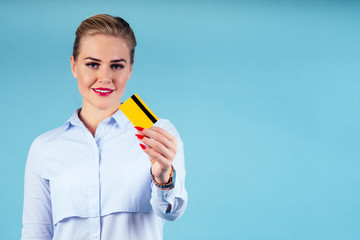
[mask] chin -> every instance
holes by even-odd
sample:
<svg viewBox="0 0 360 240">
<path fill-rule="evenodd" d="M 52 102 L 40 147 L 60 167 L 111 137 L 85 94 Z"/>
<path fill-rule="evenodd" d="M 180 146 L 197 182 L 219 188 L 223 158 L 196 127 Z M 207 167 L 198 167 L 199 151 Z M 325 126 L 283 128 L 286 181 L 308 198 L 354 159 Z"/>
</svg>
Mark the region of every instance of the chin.
<svg viewBox="0 0 360 240">
<path fill-rule="evenodd" d="M 110 105 L 103 104 L 96 106 L 99 110 L 116 110 L 120 105 L 121 104 L 117 105 Z"/>
</svg>

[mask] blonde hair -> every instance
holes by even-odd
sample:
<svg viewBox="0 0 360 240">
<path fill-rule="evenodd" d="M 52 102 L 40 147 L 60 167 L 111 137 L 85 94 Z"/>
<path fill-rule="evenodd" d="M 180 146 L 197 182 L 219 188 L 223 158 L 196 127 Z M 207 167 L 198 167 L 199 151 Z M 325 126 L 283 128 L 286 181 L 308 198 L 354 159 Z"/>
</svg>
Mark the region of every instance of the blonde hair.
<svg viewBox="0 0 360 240">
<path fill-rule="evenodd" d="M 133 31 L 130 26 L 125 20 L 120 17 L 117 17 L 106 14 L 97 14 L 83 21 L 77 29 L 75 34 L 76 36 L 73 47 L 73 56 L 75 61 L 79 53 L 80 44 L 83 37 L 99 34 L 105 35 L 112 36 L 124 39 L 130 51 L 130 63 L 132 64 L 134 61 L 134 55 L 136 43 L 136 39 Z"/>
</svg>

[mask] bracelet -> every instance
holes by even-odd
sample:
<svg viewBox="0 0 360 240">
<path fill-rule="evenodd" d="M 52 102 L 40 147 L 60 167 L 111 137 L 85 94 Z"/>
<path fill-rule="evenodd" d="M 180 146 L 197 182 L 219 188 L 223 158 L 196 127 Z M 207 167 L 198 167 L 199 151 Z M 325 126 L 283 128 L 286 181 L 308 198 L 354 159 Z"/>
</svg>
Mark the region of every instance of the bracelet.
<svg viewBox="0 0 360 240">
<path fill-rule="evenodd" d="M 169 190 L 173 188 L 174 188 L 175 184 L 176 174 L 176 172 L 173 166 L 171 166 L 172 168 L 170 176 L 170 178 L 169 182 L 164 184 L 159 184 L 161 183 L 156 182 L 155 177 L 152 173 L 152 169 L 150 167 L 150 171 L 152 180 L 157 187 L 162 190 Z"/>
</svg>

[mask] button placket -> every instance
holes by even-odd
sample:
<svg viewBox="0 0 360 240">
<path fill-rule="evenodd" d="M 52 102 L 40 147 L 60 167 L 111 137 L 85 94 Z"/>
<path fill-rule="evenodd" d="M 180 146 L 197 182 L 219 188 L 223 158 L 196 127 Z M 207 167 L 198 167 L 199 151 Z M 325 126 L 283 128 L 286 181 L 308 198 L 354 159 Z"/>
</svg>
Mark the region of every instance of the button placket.
<svg viewBox="0 0 360 240">
<path fill-rule="evenodd" d="M 94 218 L 90 218 L 89 221 L 90 239 L 98 239 L 100 240 L 101 236 L 100 238 L 100 217 L 96 217 Z"/>
<path fill-rule="evenodd" d="M 88 167 L 88 197 L 89 201 L 88 204 L 89 210 L 88 208 L 89 217 L 88 222 L 89 220 L 89 229 L 90 239 L 94 239 L 99 240 L 100 238 L 100 208 L 100 190 L 99 167 L 99 151 L 98 146 L 95 139 L 90 132 L 87 133 L 88 139 L 91 144 L 91 149 L 89 149 L 89 154 L 90 154 L 89 158 Z"/>
<path fill-rule="evenodd" d="M 89 205 L 90 217 L 98 217 L 100 213 L 98 212 L 100 211 L 99 206 L 99 199 L 100 201 L 99 194 L 99 151 L 94 139 L 92 139 L 92 143 L 93 147 L 92 151 L 92 156 L 89 165 L 89 174 L 88 178 L 89 182 L 88 186 L 89 200 Z"/>
</svg>

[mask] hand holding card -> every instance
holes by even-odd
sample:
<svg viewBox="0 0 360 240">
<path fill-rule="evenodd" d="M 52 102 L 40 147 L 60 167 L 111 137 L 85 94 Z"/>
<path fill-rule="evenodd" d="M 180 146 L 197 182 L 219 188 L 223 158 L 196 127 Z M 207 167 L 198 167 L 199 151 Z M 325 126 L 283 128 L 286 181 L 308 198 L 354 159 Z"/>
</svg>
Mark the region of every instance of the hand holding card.
<svg viewBox="0 0 360 240">
<path fill-rule="evenodd" d="M 136 135 L 141 142 L 146 145 L 140 144 L 140 145 L 144 152 L 149 156 L 152 166 L 152 173 L 157 183 L 164 184 L 168 183 L 171 177 L 172 167 L 172 163 L 175 157 L 177 150 L 177 139 L 169 133 L 163 129 L 155 126 L 150 127 L 149 129 L 136 127 L 138 131 Z"/>
<path fill-rule="evenodd" d="M 134 125 L 138 132 L 136 136 L 143 144 L 140 145 L 144 152 L 148 155 L 152 165 L 152 173 L 156 183 L 165 184 L 169 182 L 173 173 L 172 161 L 174 160 L 177 150 L 177 142 L 176 138 L 166 131 L 158 127 L 152 126 L 158 119 L 156 116 L 140 98 L 136 93 L 118 107 L 125 114 Z"/>
</svg>

